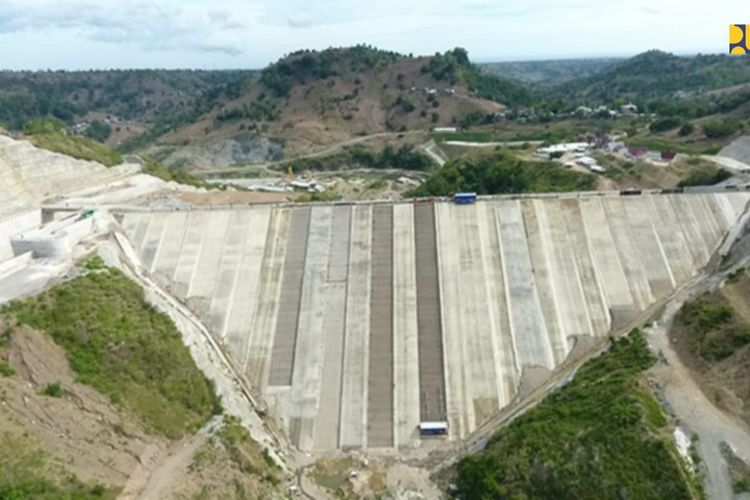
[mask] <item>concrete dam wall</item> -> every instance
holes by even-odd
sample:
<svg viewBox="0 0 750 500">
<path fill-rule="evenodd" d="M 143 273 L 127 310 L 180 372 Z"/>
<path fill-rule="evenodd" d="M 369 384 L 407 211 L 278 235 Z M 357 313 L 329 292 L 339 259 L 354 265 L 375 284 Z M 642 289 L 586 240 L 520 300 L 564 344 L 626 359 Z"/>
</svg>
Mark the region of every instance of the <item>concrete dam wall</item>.
<svg viewBox="0 0 750 500">
<path fill-rule="evenodd" d="M 660 298 L 664 298 L 703 267 L 743 211 L 750 197 L 744 193 L 688 194 L 485 200 L 465 207 L 448 203 L 411 203 L 258 207 L 241 209 L 124 213 L 122 224 L 147 271 L 199 314 L 243 370 L 295 446 L 312 451 L 340 448 L 390 448 L 418 445 L 420 421 L 447 421 L 450 440 L 464 438 L 515 398 L 525 373 L 547 374 L 567 358 L 578 339 L 602 336 L 627 324 Z"/>
<path fill-rule="evenodd" d="M 53 197 L 65 195 L 94 186 L 102 185 L 137 171 L 138 167 L 131 165 L 125 165 L 109 168 L 96 162 L 77 160 L 67 156 L 36 148 L 29 142 L 16 140 L 0 135 L 0 218 L 4 218 L 12 214 L 36 208 L 43 201 Z"/>
</svg>

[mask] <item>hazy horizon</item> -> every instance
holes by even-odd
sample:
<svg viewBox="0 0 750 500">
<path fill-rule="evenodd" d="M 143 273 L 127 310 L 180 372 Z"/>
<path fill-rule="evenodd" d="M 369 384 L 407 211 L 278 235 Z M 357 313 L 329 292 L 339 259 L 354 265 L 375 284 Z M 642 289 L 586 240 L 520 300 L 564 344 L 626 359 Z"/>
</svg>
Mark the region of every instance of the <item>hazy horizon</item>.
<svg viewBox="0 0 750 500">
<path fill-rule="evenodd" d="M 149 69 L 259 69 L 295 50 L 347 46 L 363 43 L 399 53 L 429 55 L 459 46 L 466 48 L 474 62 L 495 62 L 626 57 L 654 48 L 679 54 L 726 52 L 728 22 L 743 22 L 739 1 L 733 0 L 718 8 L 669 0 L 625 0 L 616 6 L 588 0 L 538 0 L 531 2 L 510 1 L 500 4 L 492 0 L 456 0 L 452 3 L 429 0 L 396 1 L 384 0 L 370 4 L 328 0 L 312 3 L 299 0 L 227 0 L 219 6 L 206 0 L 7 0 L 0 5 L 0 41 L 8 48 L 1 64 L 3 69 L 24 70 Z"/>
</svg>

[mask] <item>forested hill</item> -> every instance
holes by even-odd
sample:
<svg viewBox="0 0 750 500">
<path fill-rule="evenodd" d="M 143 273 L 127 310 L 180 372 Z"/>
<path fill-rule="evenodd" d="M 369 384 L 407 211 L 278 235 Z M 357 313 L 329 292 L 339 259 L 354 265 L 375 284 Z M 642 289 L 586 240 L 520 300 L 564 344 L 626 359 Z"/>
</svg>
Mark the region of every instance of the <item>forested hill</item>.
<svg viewBox="0 0 750 500">
<path fill-rule="evenodd" d="M 482 70 L 488 73 L 533 84 L 538 88 L 545 88 L 559 85 L 565 82 L 596 74 L 621 60 L 612 58 L 593 58 L 589 59 L 543 60 L 484 63 L 478 65 Z"/>
<path fill-rule="evenodd" d="M 656 50 L 652 50 L 620 62 L 613 64 L 594 74 L 564 83 L 555 89 L 555 93 L 565 97 L 588 101 L 592 103 L 608 103 L 620 98 L 637 98 L 644 99 L 690 95 L 733 86 L 750 82 L 750 59 L 725 55 L 701 55 L 684 57 Z"/>
<path fill-rule="evenodd" d="M 130 122 L 125 126 L 133 130 L 131 136 L 156 128 L 166 129 L 187 122 L 208 111 L 218 100 L 237 96 L 241 88 L 241 83 L 253 72 L 249 71 L 156 70 L 105 70 L 101 71 L 0 71 L 0 123 L 11 130 L 20 130 L 30 118 L 50 117 L 59 119 L 69 124 L 88 118 L 111 122 Z"/>
</svg>

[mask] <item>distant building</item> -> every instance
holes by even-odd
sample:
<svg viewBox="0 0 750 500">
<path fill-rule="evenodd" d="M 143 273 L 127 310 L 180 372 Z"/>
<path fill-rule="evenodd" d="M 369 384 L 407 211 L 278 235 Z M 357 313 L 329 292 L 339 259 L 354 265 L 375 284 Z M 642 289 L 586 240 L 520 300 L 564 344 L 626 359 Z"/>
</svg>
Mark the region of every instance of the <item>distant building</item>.
<svg viewBox="0 0 750 500">
<path fill-rule="evenodd" d="M 662 151 L 661 154 L 661 159 L 665 161 L 671 161 L 675 158 L 676 154 L 674 151 Z"/>
<path fill-rule="evenodd" d="M 435 127 L 431 130 L 436 133 L 455 133 L 459 130 L 458 129 L 457 127 Z"/>
<path fill-rule="evenodd" d="M 624 115 L 630 115 L 637 114 L 638 110 L 637 106 L 631 103 L 627 103 L 629 104 L 622 105 L 620 108 L 621 113 Z"/>
<path fill-rule="evenodd" d="M 578 115 L 587 116 L 591 115 L 593 111 L 590 107 L 584 106 L 580 106 L 576 109 L 575 113 Z"/>
<path fill-rule="evenodd" d="M 589 148 L 589 144 L 585 142 L 575 142 L 569 143 L 555 144 L 537 149 L 536 154 L 541 157 L 546 158 L 550 158 L 562 156 L 563 154 L 572 152 L 575 153 L 583 153 Z"/>
<path fill-rule="evenodd" d="M 628 150 L 628 154 L 629 154 L 634 157 L 639 157 L 643 156 L 647 153 L 647 149 L 646 148 L 634 147 L 629 147 Z"/>
</svg>

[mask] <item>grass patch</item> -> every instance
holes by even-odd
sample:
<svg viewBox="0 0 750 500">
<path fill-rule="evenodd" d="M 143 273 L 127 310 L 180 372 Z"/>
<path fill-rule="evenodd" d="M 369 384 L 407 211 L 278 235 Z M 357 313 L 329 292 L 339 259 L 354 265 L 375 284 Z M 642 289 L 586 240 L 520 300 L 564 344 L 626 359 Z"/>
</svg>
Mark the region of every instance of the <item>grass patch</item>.
<svg viewBox="0 0 750 500">
<path fill-rule="evenodd" d="M 405 194 L 405 196 L 445 196 L 456 192 L 467 191 L 483 194 L 506 194 L 580 191 L 593 189 L 597 178 L 591 174 L 569 170 L 554 162 L 533 162 L 520 160 L 511 153 L 503 150 L 487 155 L 468 156 L 458 158 L 447 163 L 428 177 L 423 184 Z"/>
<path fill-rule="evenodd" d="M 704 166 L 700 167 L 692 167 L 687 177 L 678 184 L 679 187 L 714 185 L 731 177 L 731 173 L 725 169 L 713 166 Z"/>
<path fill-rule="evenodd" d="M 617 340 L 608 352 L 586 363 L 578 372 L 572 381 L 493 436 L 483 452 L 463 458 L 457 466 L 457 497 L 477 499 L 532 498 L 572 499 L 577 498 L 693 498 L 703 496 L 699 486 L 687 472 L 670 440 L 650 430 L 653 424 L 662 424 L 662 416 L 657 416 L 654 399 L 639 385 L 640 374 L 655 362 L 642 333 L 635 329 L 627 337 Z"/>
<path fill-rule="evenodd" d="M 739 349 L 750 343 L 750 330 L 736 314 L 730 305 L 720 300 L 716 294 L 705 294 L 696 299 L 684 304 L 676 318 L 676 325 L 688 330 L 688 336 L 692 339 L 690 347 L 691 351 L 707 361 L 719 361 L 727 358 Z"/>
<path fill-rule="evenodd" d="M 641 147 L 656 151 L 672 151 L 678 153 L 699 155 L 704 154 L 712 155 L 717 153 L 722 148 L 719 146 L 713 146 L 705 144 L 694 144 L 672 141 L 664 138 L 652 137 L 635 137 L 627 141 L 629 147 Z"/>
<path fill-rule="evenodd" d="M 176 182 L 181 184 L 188 185 L 209 190 L 225 190 L 227 186 L 210 183 L 199 177 L 179 169 L 171 169 L 158 162 L 152 158 L 147 156 L 143 158 L 144 164 L 142 168 L 143 173 L 159 178 L 167 182 Z"/>
<path fill-rule="evenodd" d="M 326 191 L 324 192 L 311 192 L 305 193 L 297 197 L 294 201 L 299 203 L 316 202 L 328 202 L 337 201 L 341 199 L 341 195 L 338 194 L 332 191 Z"/>
<path fill-rule="evenodd" d="M 77 500 L 100 499 L 114 499 L 118 495 L 116 491 L 99 484 L 87 485 L 67 473 L 53 473 L 49 465 L 46 455 L 37 450 L 31 450 L 27 442 L 5 435 L 0 435 L 0 447 L 3 451 L 0 455 L 0 498 L 8 500 L 43 499 L 66 499 Z"/>
<path fill-rule="evenodd" d="M 0 361 L 0 376 L 5 377 L 9 377 L 14 375 L 15 373 L 15 369 L 6 362 L 1 360 Z"/>
<path fill-rule="evenodd" d="M 60 383 L 52 383 L 47 385 L 43 391 L 43 394 L 50 397 L 59 398 L 63 397 L 64 391 Z"/>
<path fill-rule="evenodd" d="M 178 438 L 201 427 L 211 416 L 221 411 L 220 403 L 211 384 L 196 367 L 175 326 L 167 316 L 159 312 L 146 302 L 141 288 L 114 268 L 81 276 L 71 281 L 58 285 L 38 296 L 6 305 L 1 312 L 15 317 L 20 322 L 51 335 L 55 342 L 65 349 L 69 362 L 79 382 L 90 385 L 109 397 L 113 403 L 133 412 L 150 431 L 172 438 Z"/>
<path fill-rule="evenodd" d="M 123 160 L 121 154 L 101 143 L 84 136 L 69 135 L 65 132 L 63 123 L 53 120 L 39 119 L 32 120 L 25 125 L 24 130 L 26 137 L 37 147 L 82 160 L 94 161 L 109 167 L 121 164 Z"/>
<path fill-rule="evenodd" d="M 743 493 L 750 492 L 750 479 L 742 479 L 734 482 L 733 487 L 734 493 L 738 494 Z"/>
</svg>

